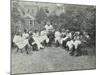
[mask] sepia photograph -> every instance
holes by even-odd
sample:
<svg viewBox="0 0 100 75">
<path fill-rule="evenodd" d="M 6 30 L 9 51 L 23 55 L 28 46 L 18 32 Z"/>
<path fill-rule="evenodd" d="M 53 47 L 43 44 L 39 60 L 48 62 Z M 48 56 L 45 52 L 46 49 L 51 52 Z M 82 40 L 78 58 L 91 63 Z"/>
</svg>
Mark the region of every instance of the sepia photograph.
<svg viewBox="0 0 100 75">
<path fill-rule="evenodd" d="M 15 0 L 11 0 L 11 68 L 11 74 L 27 74 L 42 73 L 71 71 L 86 70 L 96 69 L 96 6 L 94 5 L 89 5 L 69 4 L 59 3 L 45 2 L 33 1 Z"/>
</svg>

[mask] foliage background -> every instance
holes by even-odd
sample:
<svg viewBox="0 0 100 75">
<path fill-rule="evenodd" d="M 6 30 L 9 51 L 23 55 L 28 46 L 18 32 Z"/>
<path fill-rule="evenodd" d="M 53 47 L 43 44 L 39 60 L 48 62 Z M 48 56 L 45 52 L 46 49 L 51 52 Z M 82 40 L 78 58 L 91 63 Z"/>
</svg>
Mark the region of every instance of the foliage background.
<svg viewBox="0 0 100 75">
<path fill-rule="evenodd" d="M 43 28 L 46 23 L 46 22 L 50 22 L 56 30 L 56 28 L 62 29 L 63 27 L 63 29 L 67 29 L 75 31 L 79 30 L 80 31 L 87 31 L 89 34 L 91 38 L 91 39 L 90 43 L 94 45 L 95 45 L 96 37 L 96 6 L 80 5 L 64 4 L 60 4 L 46 3 L 29 2 L 19 2 L 15 1 L 14 3 L 12 0 L 11 16 L 11 27 L 12 33 L 11 31 L 12 37 L 13 39 L 13 37 L 15 33 L 15 32 L 19 31 L 23 32 L 24 29 L 30 30 L 34 31 L 35 29 L 40 30 Z"/>
</svg>

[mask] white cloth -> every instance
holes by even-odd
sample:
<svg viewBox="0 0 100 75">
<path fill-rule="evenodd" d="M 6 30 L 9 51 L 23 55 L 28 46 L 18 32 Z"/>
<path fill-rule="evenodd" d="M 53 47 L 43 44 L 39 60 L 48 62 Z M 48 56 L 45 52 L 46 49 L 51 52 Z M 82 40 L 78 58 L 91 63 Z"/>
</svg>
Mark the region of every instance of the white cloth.
<svg viewBox="0 0 100 75">
<path fill-rule="evenodd" d="M 58 31 L 56 31 L 55 34 L 55 44 L 58 40 L 59 44 L 61 41 L 61 33 Z"/>
<path fill-rule="evenodd" d="M 43 42 L 45 39 L 47 44 L 49 41 L 49 37 L 48 39 L 46 30 L 42 30 L 44 31 L 41 31 L 40 37 L 40 41 Z"/>
<path fill-rule="evenodd" d="M 53 29 L 53 26 L 51 25 L 45 25 L 45 28 L 47 32 L 51 29 Z"/>
<path fill-rule="evenodd" d="M 44 36 L 40 36 L 40 40 L 39 38 L 40 42 L 44 42 L 42 41 L 46 40 L 46 43 L 49 43 L 49 39 L 45 34 Z"/>
<path fill-rule="evenodd" d="M 26 39 L 24 38 L 19 35 L 15 35 L 13 41 L 18 47 L 20 49 L 24 48 L 28 43 L 28 39 L 24 40 Z"/>
<path fill-rule="evenodd" d="M 62 42 L 70 37 L 67 36 L 63 38 L 61 38 L 61 44 L 64 43 Z"/>
<path fill-rule="evenodd" d="M 75 47 L 76 50 L 77 48 L 81 43 L 81 41 L 79 40 L 75 40 L 73 43 L 73 44 Z"/>
<path fill-rule="evenodd" d="M 87 33 L 85 36 L 88 40 L 90 37 Z"/>
<path fill-rule="evenodd" d="M 61 33 L 58 31 L 55 32 L 55 37 L 61 37 Z"/>
<path fill-rule="evenodd" d="M 66 46 L 68 46 L 70 51 L 73 47 L 73 40 L 69 41 L 66 43 Z"/>
<path fill-rule="evenodd" d="M 67 35 L 66 36 L 70 38 L 72 37 L 72 34 L 71 33 L 67 33 Z"/>
<path fill-rule="evenodd" d="M 37 45 L 38 49 L 43 48 L 44 48 L 41 43 L 42 39 L 41 41 L 42 38 L 40 36 L 36 37 L 38 36 L 34 37 L 33 37 L 35 41 L 35 42 Z"/>
</svg>

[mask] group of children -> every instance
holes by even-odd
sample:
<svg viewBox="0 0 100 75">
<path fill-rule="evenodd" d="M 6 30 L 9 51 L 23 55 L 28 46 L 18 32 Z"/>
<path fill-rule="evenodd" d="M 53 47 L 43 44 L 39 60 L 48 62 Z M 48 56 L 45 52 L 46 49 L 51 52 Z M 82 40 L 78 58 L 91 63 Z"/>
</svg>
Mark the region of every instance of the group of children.
<svg viewBox="0 0 100 75">
<path fill-rule="evenodd" d="M 53 44 L 57 47 L 61 47 L 67 49 L 65 50 L 69 51 L 70 56 L 71 55 L 75 55 L 75 56 L 79 55 L 81 50 L 80 49 L 82 43 L 87 41 L 83 38 L 86 37 L 84 38 L 89 39 L 89 35 L 85 32 L 81 33 L 80 31 L 69 31 L 68 29 L 64 30 L 66 29 L 54 29 L 52 25 L 45 25 L 45 26 L 41 31 L 35 30 L 34 32 L 30 31 L 24 30 L 24 33 L 18 32 L 16 33 L 13 39 L 14 44 L 17 46 L 17 51 L 19 50 L 23 51 L 22 50 L 24 47 L 26 51 L 28 54 L 28 49 L 31 45 L 33 51 L 36 51 L 52 45 Z"/>
</svg>

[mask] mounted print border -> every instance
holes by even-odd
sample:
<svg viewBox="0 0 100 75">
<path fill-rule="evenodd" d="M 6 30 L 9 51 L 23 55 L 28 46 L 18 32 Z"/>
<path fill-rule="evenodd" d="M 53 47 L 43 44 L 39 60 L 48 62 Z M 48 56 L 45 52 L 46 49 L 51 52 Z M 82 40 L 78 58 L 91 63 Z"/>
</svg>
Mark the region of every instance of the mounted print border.
<svg viewBox="0 0 100 75">
<path fill-rule="evenodd" d="M 45 2 L 27 1 L 15 0 L 11 0 L 11 74 L 29 74 L 36 73 L 53 72 L 70 71 L 83 70 L 87 70 L 96 69 L 96 6 L 92 5 L 81 5 L 73 4 L 53 3 Z"/>
</svg>

